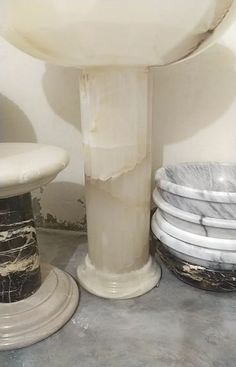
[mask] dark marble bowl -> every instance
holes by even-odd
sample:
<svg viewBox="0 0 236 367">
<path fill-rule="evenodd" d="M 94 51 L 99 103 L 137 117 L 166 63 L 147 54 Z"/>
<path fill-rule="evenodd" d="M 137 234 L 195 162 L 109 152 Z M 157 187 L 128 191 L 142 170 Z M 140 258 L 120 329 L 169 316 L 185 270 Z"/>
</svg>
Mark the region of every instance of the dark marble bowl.
<svg viewBox="0 0 236 367">
<path fill-rule="evenodd" d="M 168 250 L 168 248 L 152 235 L 153 243 L 155 245 L 156 251 L 158 255 L 167 268 L 179 279 L 184 282 L 190 285 L 204 290 L 222 292 L 231 292 L 236 290 L 236 270 L 211 269 L 206 267 L 200 266 L 180 259 Z"/>
<path fill-rule="evenodd" d="M 198 163 L 196 162 L 189 162 L 165 167 L 158 170 L 155 175 L 156 185 L 163 199 L 170 204 L 186 212 L 201 216 L 202 218 L 206 217 L 231 220 L 236 220 L 236 164 L 231 163 L 207 162 Z"/>
</svg>

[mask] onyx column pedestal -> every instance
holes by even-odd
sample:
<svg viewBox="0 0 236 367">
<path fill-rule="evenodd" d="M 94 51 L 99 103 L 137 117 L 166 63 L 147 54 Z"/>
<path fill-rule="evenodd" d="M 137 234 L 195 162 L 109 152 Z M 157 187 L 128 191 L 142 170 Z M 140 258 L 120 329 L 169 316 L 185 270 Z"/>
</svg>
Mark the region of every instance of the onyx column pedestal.
<svg viewBox="0 0 236 367">
<path fill-rule="evenodd" d="M 0 350 L 15 349 L 30 345 L 47 337 L 57 331 L 70 319 L 78 304 L 79 295 L 77 285 L 70 275 L 50 265 L 40 263 L 40 259 L 36 232 L 32 210 L 30 191 L 51 181 L 68 163 L 67 154 L 59 148 L 35 144 L 0 144 Z"/>
<path fill-rule="evenodd" d="M 159 284 L 161 276 L 161 269 L 150 254 L 149 242 L 150 220 L 151 174 L 151 135 L 152 125 L 150 116 L 152 95 L 152 80 L 147 67 L 102 67 L 85 69 L 81 74 L 80 84 L 81 106 L 81 115 L 85 157 L 86 197 L 86 207 L 88 230 L 88 253 L 77 269 L 78 278 L 81 285 L 90 292 L 101 297 L 113 299 L 125 299 L 132 298 L 145 294 Z"/>
<path fill-rule="evenodd" d="M 149 67 L 169 65 L 195 55 L 215 41 L 231 21 L 236 7 L 236 2 L 227 0 L 193 1 L 175 1 L 132 0 L 121 3 L 115 0 L 78 1 L 21 1 L 9 0 L 0 2 L 1 34 L 11 43 L 22 50 L 45 61 L 65 66 L 82 68 L 80 85 L 82 128 L 85 158 L 86 194 L 86 205 L 88 224 L 88 254 L 79 265 L 77 272 L 80 283 L 85 289 L 96 295 L 107 298 L 125 299 L 139 296 L 149 291 L 159 283 L 161 275 L 160 269 L 149 253 L 149 230 L 151 167 L 151 140 L 152 100 L 149 76 Z"/>
</svg>

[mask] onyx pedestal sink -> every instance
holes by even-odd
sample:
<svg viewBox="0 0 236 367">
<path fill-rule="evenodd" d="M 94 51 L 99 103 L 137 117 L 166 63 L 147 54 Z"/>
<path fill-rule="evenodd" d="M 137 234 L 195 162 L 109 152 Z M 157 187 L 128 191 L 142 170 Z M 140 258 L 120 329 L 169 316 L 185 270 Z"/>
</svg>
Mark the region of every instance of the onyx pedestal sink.
<svg viewBox="0 0 236 367">
<path fill-rule="evenodd" d="M 81 106 L 85 159 L 86 199 L 88 226 L 88 255 L 78 269 L 78 275 L 81 285 L 94 294 L 108 298 L 128 298 L 142 295 L 157 285 L 160 279 L 160 268 L 153 260 L 149 253 L 150 184 L 151 180 L 151 118 L 152 84 L 149 74 L 149 68 L 181 61 L 198 53 L 215 41 L 231 21 L 235 8 L 235 0 L 119 0 L 4 0 L 0 2 L 1 22 L 1 32 L 4 37 L 17 47 L 34 56 L 49 62 L 82 69 L 80 81 Z"/>
</svg>

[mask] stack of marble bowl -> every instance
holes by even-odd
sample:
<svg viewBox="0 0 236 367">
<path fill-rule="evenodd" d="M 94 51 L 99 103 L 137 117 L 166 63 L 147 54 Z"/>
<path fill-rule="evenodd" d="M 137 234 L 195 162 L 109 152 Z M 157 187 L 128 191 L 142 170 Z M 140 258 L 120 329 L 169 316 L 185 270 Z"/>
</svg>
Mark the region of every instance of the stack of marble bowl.
<svg viewBox="0 0 236 367">
<path fill-rule="evenodd" d="M 236 290 L 236 164 L 220 163 L 211 163 L 185 163 L 159 169 L 155 175 L 156 187 L 153 194 L 154 201 L 158 208 L 152 219 L 152 231 L 158 254 L 167 267 L 180 279 L 190 284 L 204 289 L 220 291 L 231 291 Z"/>
</svg>

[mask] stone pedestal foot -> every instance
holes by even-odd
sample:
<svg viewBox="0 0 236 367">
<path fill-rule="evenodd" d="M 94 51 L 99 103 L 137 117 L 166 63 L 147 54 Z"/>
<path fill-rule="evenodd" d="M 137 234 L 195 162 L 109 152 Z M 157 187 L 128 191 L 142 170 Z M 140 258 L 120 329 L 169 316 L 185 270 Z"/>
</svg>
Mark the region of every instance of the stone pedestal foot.
<svg viewBox="0 0 236 367">
<path fill-rule="evenodd" d="M 161 277 L 161 270 L 158 264 L 150 257 L 148 262 L 141 268 L 137 270 L 121 274 L 115 274 L 99 271 L 96 267 L 92 265 L 88 255 L 84 259 L 84 263 L 79 266 L 77 272 L 80 283 L 89 292 L 101 297 L 113 299 L 127 299 L 137 297 L 149 291 L 153 288 L 158 285 Z"/>
<path fill-rule="evenodd" d="M 42 283 L 41 287 L 31 296 L 24 300 L 8 304 L 4 303 L 0 303 L 0 350 L 15 349 L 31 345 L 51 335 L 61 328 L 72 316 L 78 304 L 79 297 L 77 285 L 71 276 L 55 267 L 43 264 L 41 265 Z"/>
</svg>

